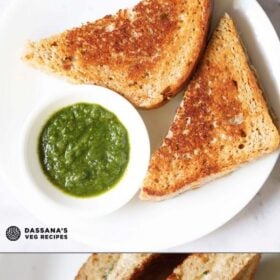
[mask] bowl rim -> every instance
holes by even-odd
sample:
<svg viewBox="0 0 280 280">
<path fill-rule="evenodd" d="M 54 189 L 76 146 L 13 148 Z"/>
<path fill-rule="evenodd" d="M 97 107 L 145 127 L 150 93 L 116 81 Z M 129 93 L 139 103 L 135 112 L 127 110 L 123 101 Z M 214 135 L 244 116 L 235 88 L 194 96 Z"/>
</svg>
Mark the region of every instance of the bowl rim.
<svg viewBox="0 0 280 280">
<path fill-rule="evenodd" d="M 71 89 L 60 89 L 58 94 L 50 101 L 40 103 L 27 117 L 24 122 L 22 134 L 22 138 L 20 142 L 20 160 L 22 176 L 26 181 L 26 196 L 30 196 L 28 199 L 29 203 L 33 203 L 34 199 L 45 205 L 46 209 L 50 207 L 54 208 L 67 219 L 75 217 L 79 219 L 91 217 L 100 217 L 116 211 L 130 201 L 138 191 L 147 171 L 150 157 L 150 143 L 147 129 L 141 116 L 131 103 L 128 102 L 125 98 L 106 88 L 89 85 L 76 85 Z M 40 163 L 37 148 L 40 133 L 47 120 L 56 112 L 61 109 L 77 103 L 95 103 L 115 114 L 127 130 L 129 138 L 130 150 L 130 154 L 128 164 L 124 173 L 117 184 L 108 191 L 100 195 L 82 198 L 76 197 L 65 193 L 52 184 L 44 173 Z"/>
</svg>

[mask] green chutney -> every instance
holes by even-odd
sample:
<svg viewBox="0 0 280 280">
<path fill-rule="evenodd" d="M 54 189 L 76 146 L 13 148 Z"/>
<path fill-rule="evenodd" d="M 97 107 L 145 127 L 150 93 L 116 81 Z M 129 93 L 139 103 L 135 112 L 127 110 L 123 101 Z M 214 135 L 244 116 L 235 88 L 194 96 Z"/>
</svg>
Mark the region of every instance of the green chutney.
<svg viewBox="0 0 280 280">
<path fill-rule="evenodd" d="M 128 165 L 130 148 L 128 133 L 125 127 L 115 115 L 98 104 L 78 103 L 73 105 L 63 108 L 52 115 L 43 128 L 39 138 L 38 149 L 40 162 L 44 173 L 53 184 L 65 193 L 78 197 L 85 197 L 96 196 L 104 193 L 113 188 L 119 181 L 123 175 Z"/>
</svg>

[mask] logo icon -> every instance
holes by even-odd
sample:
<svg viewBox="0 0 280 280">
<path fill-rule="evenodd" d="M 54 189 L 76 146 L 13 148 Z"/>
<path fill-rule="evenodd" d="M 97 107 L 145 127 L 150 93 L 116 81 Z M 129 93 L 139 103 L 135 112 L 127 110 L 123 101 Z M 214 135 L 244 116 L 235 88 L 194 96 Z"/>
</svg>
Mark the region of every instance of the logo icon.
<svg viewBox="0 0 280 280">
<path fill-rule="evenodd" d="M 12 241 L 16 241 L 20 238 L 21 234 L 21 233 L 20 229 L 16 226 L 11 226 L 7 228 L 6 232 L 6 236 L 8 240 Z"/>
</svg>

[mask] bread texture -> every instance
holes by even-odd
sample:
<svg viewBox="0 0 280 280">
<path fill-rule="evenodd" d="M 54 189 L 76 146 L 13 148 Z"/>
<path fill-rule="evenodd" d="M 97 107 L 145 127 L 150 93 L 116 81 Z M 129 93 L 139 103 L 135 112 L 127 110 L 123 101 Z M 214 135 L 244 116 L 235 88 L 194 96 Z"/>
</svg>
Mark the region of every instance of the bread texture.
<svg viewBox="0 0 280 280">
<path fill-rule="evenodd" d="M 75 280 L 131 280 L 136 279 L 137 275 L 148 266 L 153 259 L 159 256 L 156 254 L 146 254 L 142 253 L 136 254 L 126 254 L 93 254 L 81 268 L 76 277 Z"/>
<path fill-rule="evenodd" d="M 261 89 L 258 84 L 256 77 L 250 67 L 248 59 L 239 37 L 235 26 L 230 16 L 226 14 L 221 20 L 213 34 L 200 65 L 192 80 L 189 84 L 183 100 L 177 111 L 175 118 L 161 147 L 152 154 L 147 175 L 144 181 L 140 196 L 144 200 L 161 200 L 169 198 L 188 190 L 196 188 L 202 184 L 233 171 L 241 165 L 256 159 L 279 148 L 279 133 L 271 117 Z"/>
<path fill-rule="evenodd" d="M 121 94 L 137 107 L 146 108 L 158 107 L 181 90 L 193 71 L 203 51 L 207 37 L 212 8 L 212 0 L 144 0 L 131 9 L 121 10 L 114 15 L 109 15 L 99 20 L 45 39 L 35 42 L 29 42 L 23 56 L 23 60 L 35 67 L 67 78 L 75 83 L 94 84 L 109 88 Z"/>
<path fill-rule="evenodd" d="M 259 263 L 260 258 L 260 254 L 221 254 L 194 254 L 185 259 L 185 261 L 174 269 L 174 272 L 166 280 L 253 280 L 255 272 Z"/>
<path fill-rule="evenodd" d="M 81 268 L 75 280 L 164 280 L 253 280 L 260 258 L 260 254 L 182 254 L 126 254 L 93 254 Z"/>
<path fill-rule="evenodd" d="M 78 273 L 78 274 L 75 278 L 75 280 L 102 280 L 106 279 L 107 275 L 113 270 L 121 256 L 121 254 L 92 254 L 88 259 L 86 263 L 82 266 Z"/>
</svg>

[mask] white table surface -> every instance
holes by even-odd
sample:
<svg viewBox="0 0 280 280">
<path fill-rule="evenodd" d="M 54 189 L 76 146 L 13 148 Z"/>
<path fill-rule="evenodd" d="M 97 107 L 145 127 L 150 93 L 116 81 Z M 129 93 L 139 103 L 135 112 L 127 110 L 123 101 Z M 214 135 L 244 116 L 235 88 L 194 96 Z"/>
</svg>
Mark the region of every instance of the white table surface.
<svg viewBox="0 0 280 280">
<path fill-rule="evenodd" d="M 167 251 L 181 252 L 180 251 L 190 252 L 231 251 L 244 251 L 275 252 L 280 251 L 280 175 L 280 159 L 279 159 L 271 175 L 261 190 L 245 209 L 229 222 L 219 229 L 197 241 L 175 248 L 171 248 Z M 71 240 L 43 241 L 29 241 L 21 239 L 16 242 L 10 242 L 5 237 L 5 233 L 7 226 L 16 225 L 20 227 L 47 227 L 36 219 L 29 213 L 18 203 L 0 178 L 0 252 L 91 252 L 92 248 Z M 279 27 L 280 9 L 280 4 L 279 0 L 261 0 L 274 21 L 275 25 Z M 9 4 L 11 0 L 0 0 L 0 17 L 5 9 Z"/>
</svg>

